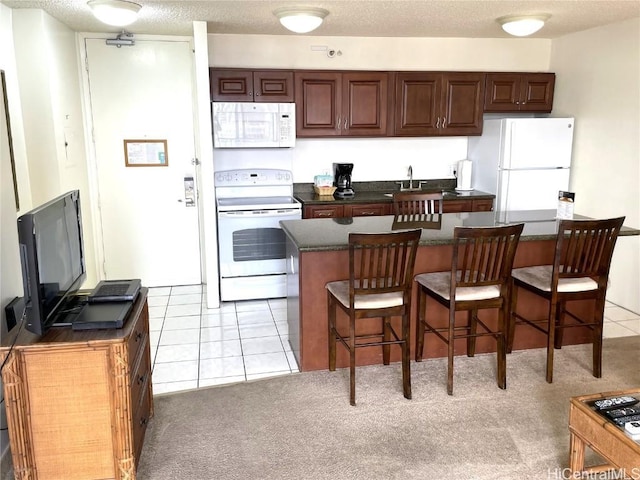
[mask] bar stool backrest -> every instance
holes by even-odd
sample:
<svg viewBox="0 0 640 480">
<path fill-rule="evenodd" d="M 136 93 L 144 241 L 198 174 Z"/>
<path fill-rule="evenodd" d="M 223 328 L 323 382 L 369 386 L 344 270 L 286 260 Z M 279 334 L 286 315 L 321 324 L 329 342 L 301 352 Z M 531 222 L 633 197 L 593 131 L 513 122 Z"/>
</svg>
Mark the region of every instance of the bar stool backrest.
<svg viewBox="0 0 640 480">
<path fill-rule="evenodd" d="M 497 285 L 503 289 L 507 289 L 517 246 L 524 224 L 520 224 L 495 227 L 455 227 L 454 232 L 454 246 L 451 277 L 451 292 L 461 287 L 477 287 Z"/>
<path fill-rule="evenodd" d="M 377 234 L 361 234 L 353 233 L 349 234 L 350 290 L 351 309 L 353 307 L 354 295 L 362 295 L 381 294 L 402 291 L 405 296 L 410 294 L 413 278 L 413 271 L 418 243 L 420 239 L 421 230 L 415 230 Z"/>
<path fill-rule="evenodd" d="M 572 278 L 589 277 L 598 283 L 599 288 L 606 288 L 611 260 L 617 238 L 625 218 L 624 216 L 616 218 L 597 220 L 560 220 L 554 260 L 551 290 L 556 291 L 559 280 L 565 278 Z"/>
<path fill-rule="evenodd" d="M 423 192 L 397 192 L 393 194 L 394 206 L 394 215 L 413 216 L 425 214 L 442 213 L 443 198 L 442 193 L 436 192 L 427 193 Z"/>
</svg>

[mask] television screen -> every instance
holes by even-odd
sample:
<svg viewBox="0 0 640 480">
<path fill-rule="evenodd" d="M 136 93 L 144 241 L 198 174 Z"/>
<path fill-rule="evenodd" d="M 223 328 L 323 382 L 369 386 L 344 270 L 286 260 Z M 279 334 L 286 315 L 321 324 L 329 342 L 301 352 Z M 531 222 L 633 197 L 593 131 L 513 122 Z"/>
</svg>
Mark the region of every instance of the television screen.
<svg viewBox="0 0 640 480">
<path fill-rule="evenodd" d="M 26 321 L 26 328 L 36 334 L 43 334 L 54 323 L 59 312 L 65 305 L 66 300 L 79 289 L 86 275 L 83 244 L 79 191 L 75 190 L 62 195 L 18 218 L 18 229 L 22 263 Z"/>
</svg>

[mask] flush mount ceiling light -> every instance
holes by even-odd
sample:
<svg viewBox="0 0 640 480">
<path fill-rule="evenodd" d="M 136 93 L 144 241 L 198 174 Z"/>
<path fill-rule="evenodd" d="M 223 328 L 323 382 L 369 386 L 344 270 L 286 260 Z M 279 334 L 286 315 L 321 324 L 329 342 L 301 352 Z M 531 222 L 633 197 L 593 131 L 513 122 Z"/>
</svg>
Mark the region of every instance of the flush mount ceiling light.
<svg viewBox="0 0 640 480">
<path fill-rule="evenodd" d="M 536 32 L 542 28 L 547 20 L 550 18 L 550 15 L 544 14 L 540 14 L 536 15 L 520 15 L 506 16 L 498 18 L 497 21 L 502 27 L 504 31 L 512 35 L 521 37 L 530 35 Z"/>
<path fill-rule="evenodd" d="M 274 11 L 274 15 L 278 17 L 282 25 L 289 30 L 298 33 L 307 33 L 315 29 L 321 25 L 324 19 L 329 13 L 328 11 L 320 8 L 294 8 L 284 7 Z"/>
<path fill-rule="evenodd" d="M 137 15 L 142 5 L 124 0 L 91 0 L 86 3 L 91 9 L 95 17 L 103 23 L 114 26 L 125 26 L 131 24 L 137 19 Z"/>
</svg>

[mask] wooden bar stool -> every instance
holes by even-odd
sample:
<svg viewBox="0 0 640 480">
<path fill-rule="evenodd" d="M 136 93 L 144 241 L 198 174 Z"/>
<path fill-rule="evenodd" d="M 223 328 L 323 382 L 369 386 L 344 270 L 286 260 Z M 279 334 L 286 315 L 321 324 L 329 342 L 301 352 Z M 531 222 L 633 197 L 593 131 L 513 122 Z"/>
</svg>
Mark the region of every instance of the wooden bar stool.
<svg viewBox="0 0 640 480">
<path fill-rule="evenodd" d="M 394 215 L 406 221 L 417 221 L 428 214 L 443 214 L 443 197 L 442 193 L 408 192 L 395 192 L 393 195 Z"/>
<path fill-rule="evenodd" d="M 361 347 L 382 346 L 384 365 L 390 364 L 390 345 L 399 345 L 402 350 L 402 365 L 403 391 L 405 398 L 411 399 L 409 337 L 409 320 L 413 272 L 416 253 L 422 230 L 417 229 L 408 231 L 379 234 L 349 234 L 349 280 L 328 282 L 326 286 L 328 297 L 329 371 L 336 371 L 336 345 L 337 339 L 349 351 L 350 381 L 350 403 L 355 406 L 355 383 L 356 349 Z M 373 334 L 358 334 L 357 330 L 363 319 L 381 317 L 380 331 Z M 336 325 L 336 314 L 337 306 L 349 316 L 349 332 L 340 333 Z M 393 316 L 401 316 L 401 330 L 399 335 L 390 323 Z"/>
<path fill-rule="evenodd" d="M 515 253 L 524 224 L 520 224 L 497 227 L 455 227 L 454 232 L 453 256 L 451 271 L 419 274 L 414 278 L 419 287 L 415 361 L 422 362 L 425 333 L 432 333 L 448 345 L 447 392 L 451 396 L 453 392 L 453 364 L 455 339 L 467 338 L 467 356 L 472 357 L 475 353 L 476 337 L 491 336 L 497 340 L 497 383 L 500 388 L 506 388 L 506 330 L 509 314 L 511 284 L 510 277 Z M 427 297 L 433 298 L 449 309 L 449 321 L 447 327 L 437 327 L 427 321 L 426 314 L 426 304 Z M 478 318 L 478 309 L 498 309 L 498 319 L 497 328 L 492 328 Z M 456 311 L 468 311 L 467 320 L 465 325 L 456 324 Z"/>
<path fill-rule="evenodd" d="M 514 269 L 512 275 L 514 284 L 508 338 L 508 352 L 512 350 L 516 324 L 526 324 L 544 333 L 547 337 L 546 381 L 551 383 L 553 378 L 553 363 L 554 347 L 560 349 L 562 345 L 562 333 L 564 328 L 585 327 L 592 331 L 593 353 L 593 377 L 601 378 L 602 346 L 602 327 L 609 270 L 614 247 L 625 217 L 600 220 L 560 220 L 559 225 L 553 265 L 536 266 Z M 550 303 L 547 317 L 543 319 L 524 318 L 524 313 L 517 313 L 517 294 L 520 287 L 545 299 Z M 593 316 L 588 319 L 579 317 L 565 308 L 568 301 L 591 299 L 595 301 Z M 564 323 L 567 316 L 571 323 Z"/>
</svg>

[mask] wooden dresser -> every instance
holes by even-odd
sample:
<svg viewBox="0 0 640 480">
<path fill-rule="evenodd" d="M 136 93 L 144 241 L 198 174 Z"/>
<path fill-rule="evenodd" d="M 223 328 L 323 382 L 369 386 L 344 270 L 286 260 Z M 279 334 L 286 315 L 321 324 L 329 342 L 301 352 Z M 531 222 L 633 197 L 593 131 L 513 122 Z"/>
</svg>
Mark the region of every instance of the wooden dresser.
<svg viewBox="0 0 640 480">
<path fill-rule="evenodd" d="M 52 328 L 41 338 L 22 330 L 11 350 L 15 334 L 11 331 L 2 341 L 0 361 L 9 356 L 2 372 L 2 377 L 15 479 L 84 479 L 119 479 L 134 480 L 148 422 L 153 413 L 147 289 L 143 288 L 123 328 L 115 329 L 74 331 L 69 327 Z"/>
</svg>

